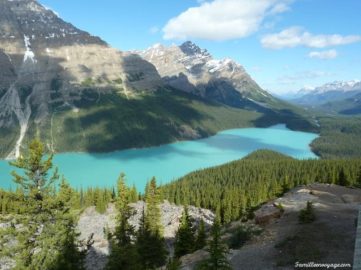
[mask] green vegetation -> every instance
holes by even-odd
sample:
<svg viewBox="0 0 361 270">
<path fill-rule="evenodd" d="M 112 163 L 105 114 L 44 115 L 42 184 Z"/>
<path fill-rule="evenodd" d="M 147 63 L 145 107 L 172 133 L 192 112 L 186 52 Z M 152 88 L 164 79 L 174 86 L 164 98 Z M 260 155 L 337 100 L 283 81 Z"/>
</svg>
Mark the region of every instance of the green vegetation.
<svg viewBox="0 0 361 270">
<path fill-rule="evenodd" d="M 199 225 L 195 242 L 195 250 L 203 249 L 206 244 L 206 239 L 207 237 L 205 229 L 205 224 L 202 218 L 199 224 Z"/>
<path fill-rule="evenodd" d="M 193 226 L 192 221 L 189 215 L 187 207 L 184 207 L 184 211 L 181 220 L 179 228 L 177 232 L 174 247 L 174 251 L 175 257 L 180 257 L 186 254 L 193 252 L 195 248 L 195 230 Z"/>
<path fill-rule="evenodd" d="M 228 242 L 229 247 L 233 249 L 238 249 L 240 248 L 255 235 L 259 235 L 262 231 L 263 230 L 258 227 L 252 226 L 244 224 L 238 226 L 232 231 L 232 235 Z"/>
<path fill-rule="evenodd" d="M 221 235 L 221 227 L 219 222 L 217 218 L 212 227 L 211 234 L 213 240 L 209 241 L 207 251 L 209 252 L 210 258 L 206 260 L 199 264 L 196 268 L 198 270 L 231 270 L 232 268 L 230 264 L 227 259 L 228 249 L 227 245 L 222 242 Z"/>
<path fill-rule="evenodd" d="M 145 94 L 136 98 L 128 99 L 116 93 L 98 95 L 98 93 L 89 90 L 83 91 L 81 101 L 74 103 L 79 110 L 76 114 L 70 109 L 55 113 L 53 121 L 53 139 L 56 151 L 87 151 L 91 152 L 108 151 L 137 147 L 145 147 L 163 144 L 183 139 L 189 139 L 211 135 L 222 129 L 251 126 L 260 114 L 255 112 L 231 108 L 217 104 L 211 104 L 194 98 L 182 93 L 175 94 L 169 91 L 165 90 L 155 94 Z M 44 137 L 45 141 L 50 140 L 50 126 L 40 129 L 40 133 Z M 94 105 L 97 100 L 98 104 Z"/>
<path fill-rule="evenodd" d="M 33 141 L 29 147 L 29 152 L 11 164 L 23 170 L 24 174 L 13 173 L 14 180 L 22 190 L 21 195 L 17 202 L 21 201 L 20 207 L 22 214 L 14 216 L 13 225 L 4 230 L 0 230 L 0 256 L 10 257 L 16 260 L 16 269 L 83 269 L 83 261 L 85 253 L 79 251 L 76 245 L 75 218 L 70 211 L 70 204 L 72 196 L 70 187 L 63 180 L 56 195 L 54 191 L 55 184 L 59 178 L 56 170 L 49 176 L 49 171 L 52 167 L 52 155 L 44 159 L 44 149 L 42 144 L 38 141 Z M 14 239 L 17 241 L 16 245 L 7 244 Z M 17 229 L 15 224 L 19 226 Z"/>
<path fill-rule="evenodd" d="M 217 213 L 221 219 L 222 223 L 226 223 L 243 217 L 247 217 L 250 212 L 262 203 L 279 196 L 290 189 L 299 185 L 309 184 L 313 182 L 339 184 L 347 186 L 358 185 L 358 175 L 361 165 L 361 159 L 345 160 L 298 160 L 285 158 L 276 152 L 273 156 L 270 151 L 261 151 L 250 155 L 249 157 L 223 165 L 190 173 L 177 181 L 167 184 L 162 187 L 164 197 L 170 201 L 177 204 L 190 205 L 211 209 Z M 263 152 L 265 159 L 261 159 Z"/>
<path fill-rule="evenodd" d="M 131 191 L 126 185 L 123 173 L 119 178 L 117 184 L 117 195 L 116 204 L 118 212 L 117 221 L 117 225 L 114 234 L 109 233 L 108 237 L 110 242 L 111 252 L 108 258 L 106 269 L 109 270 L 123 269 L 124 270 L 132 270 L 141 269 L 139 261 L 139 257 L 136 245 L 132 239 L 134 238 L 135 234 L 135 229 L 129 225 L 128 220 L 132 213 L 129 204 L 132 200 Z"/>
<path fill-rule="evenodd" d="M 95 85 L 95 80 L 94 82 L 93 78 L 89 77 L 90 78 L 86 78 L 85 80 L 81 82 L 81 86 L 86 87 L 91 87 Z"/>
<path fill-rule="evenodd" d="M 320 118 L 319 121 L 321 126 L 320 131 L 320 137 L 315 140 L 311 145 L 312 149 L 315 153 L 323 158 L 327 159 L 344 158 L 361 158 L 361 118 L 351 117 L 326 117 L 324 118 Z"/>
<path fill-rule="evenodd" d="M 127 77 L 128 81 L 131 82 L 139 81 L 143 79 L 144 79 L 144 74 L 143 72 L 140 72 L 136 73 L 128 74 Z"/>
<path fill-rule="evenodd" d="M 92 244 L 92 238 L 85 243 L 81 243 L 77 241 L 78 234 L 75 230 L 76 218 L 84 207 L 95 205 L 98 212 L 103 212 L 109 202 L 113 202 L 118 209 L 117 224 L 114 233 L 109 233 L 109 241 L 112 249 L 106 269 L 130 269 L 135 270 L 154 269 L 166 264 L 167 254 L 160 221 L 160 210 L 159 206 L 161 194 L 154 178 L 148 183 L 145 195 L 147 206 L 137 233 L 127 222 L 132 213 L 129 203 L 139 200 L 135 187 L 130 188 L 126 186 L 124 174 L 120 175 L 117 184 L 117 190 L 108 189 L 90 188 L 84 192 L 73 190 L 64 179 L 56 186 L 59 177 L 57 169 L 52 170 L 52 155 L 45 156 L 44 146 L 37 140 L 30 143 L 30 148 L 24 157 L 21 157 L 11 164 L 25 171 L 20 174 L 13 172 L 14 180 L 19 186 L 15 192 L 0 190 L 1 221 L 11 225 L 0 229 L 0 256 L 16 260 L 16 269 L 31 269 L 68 270 L 84 269 L 85 254 Z M 17 244 L 12 244 L 15 239 Z"/>
<path fill-rule="evenodd" d="M 308 201 L 305 209 L 302 209 L 299 214 L 299 222 L 302 223 L 312 223 L 316 218 L 313 207 L 312 202 Z"/>
<path fill-rule="evenodd" d="M 139 256 L 139 261 L 142 268 L 140 269 L 155 269 L 162 266 L 166 264 L 167 260 L 167 251 L 166 251 L 164 239 L 162 235 L 163 229 L 160 223 L 160 210 L 159 206 L 160 202 L 160 191 L 156 184 L 155 177 L 147 185 L 145 195 L 147 206 L 146 213 L 143 209 L 143 216 L 141 222 L 140 227 L 137 234 L 137 238 L 136 245 Z"/>
<path fill-rule="evenodd" d="M 117 84 L 122 84 L 123 82 L 124 81 L 120 78 L 116 79 L 111 81 L 114 83 Z"/>
</svg>

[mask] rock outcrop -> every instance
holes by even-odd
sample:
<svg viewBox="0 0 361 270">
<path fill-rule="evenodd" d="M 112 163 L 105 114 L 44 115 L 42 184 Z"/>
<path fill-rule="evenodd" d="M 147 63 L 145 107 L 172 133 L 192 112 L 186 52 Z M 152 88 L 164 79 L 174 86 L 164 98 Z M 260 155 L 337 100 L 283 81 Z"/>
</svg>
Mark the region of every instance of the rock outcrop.
<svg viewBox="0 0 361 270">
<path fill-rule="evenodd" d="M 107 256 L 110 252 L 109 245 L 106 235 L 106 231 L 114 231 L 115 226 L 116 210 L 114 205 L 110 204 L 104 214 L 100 214 L 95 211 L 95 207 L 87 208 L 80 216 L 78 224 L 78 229 L 81 234 L 79 240 L 86 240 L 93 236 L 94 243 L 88 253 L 86 259 L 86 270 L 96 270 L 103 269 L 107 261 Z M 174 238 L 179 226 L 180 221 L 183 211 L 183 207 L 172 204 L 166 201 L 160 205 L 161 213 L 161 222 L 164 228 L 164 237 L 165 237 L 168 250 L 172 253 Z M 196 224 L 202 219 L 208 228 L 212 225 L 215 215 L 209 210 L 189 206 L 189 214 Z M 140 201 L 130 205 L 134 212 L 132 216 L 129 220 L 130 225 L 134 226 L 135 230 L 138 230 L 142 213 L 146 206 L 144 202 Z"/>
</svg>

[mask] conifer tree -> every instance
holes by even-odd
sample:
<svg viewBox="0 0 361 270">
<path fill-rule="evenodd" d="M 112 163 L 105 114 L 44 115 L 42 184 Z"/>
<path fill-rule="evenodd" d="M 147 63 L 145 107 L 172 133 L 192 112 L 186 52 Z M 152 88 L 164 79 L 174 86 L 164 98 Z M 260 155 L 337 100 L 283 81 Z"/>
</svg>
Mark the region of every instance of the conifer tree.
<svg viewBox="0 0 361 270">
<path fill-rule="evenodd" d="M 150 182 L 146 186 L 146 194 L 145 192 L 146 205 L 147 209 L 144 213 L 144 209 L 137 236 L 137 240 L 136 244 L 141 264 L 144 270 L 149 269 L 154 269 L 162 266 L 166 264 L 166 257 L 167 253 L 163 236 L 162 237 L 163 229 L 161 223 L 161 214 L 159 206 L 160 202 L 160 196 L 159 189 L 156 184 L 156 179 L 152 178 Z"/>
<path fill-rule="evenodd" d="M 228 260 L 227 261 L 228 247 L 221 241 L 221 230 L 220 223 L 217 218 L 212 227 L 211 233 L 212 239 L 209 243 L 207 251 L 209 252 L 210 258 L 199 265 L 197 269 L 202 270 L 231 270 L 232 268 Z"/>
<path fill-rule="evenodd" d="M 127 222 L 131 215 L 131 209 L 129 205 L 129 195 L 130 191 L 125 182 L 125 175 L 121 174 L 117 182 L 117 190 L 116 205 L 118 212 L 117 221 L 117 225 L 114 234 L 110 234 L 109 236 L 111 251 L 106 268 L 106 269 L 113 270 L 121 269 L 124 270 L 132 270 L 141 269 L 138 260 L 138 256 L 136 247 L 132 240 L 135 236 L 135 232 L 133 227 Z"/>
<path fill-rule="evenodd" d="M 196 250 L 201 249 L 206 245 L 206 239 L 205 224 L 203 220 L 204 219 L 201 219 L 199 225 L 197 233 L 197 235 L 195 243 L 195 248 Z"/>
<path fill-rule="evenodd" d="M 28 152 L 24 156 L 20 156 L 17 160 L 10 164 L 24 171 L 22 173 L 12 172 L 15 181 L 22 189 L 24 193 L 24 214 L 17 216 L 17 223 L 22 225 L 22 230 L 11 230 L 18 244 L 9 248 L 12 249 L 12 253 L 8 249 L 8 254 L 12 254 L 17 264 L 16 268 L 21 269 L 82 269 L 84 254 L 79 252 L 75 244 L 76 235 L 74 221 L 73 217 L 66 206 L 69 202 L 68 190 L 62 190 L 62 198 L 54 196 L 55 184 L 59 177 L 56 169 L 52 171 L 53 166 L 52 162 L 53 156 L 49 154 L 46 158 L 43 144 L 39 140 L 35 140 L 30 143 Z"/>
<path fill-rule="evenodd" d="M 160 197 L 160 190 L 157 186 L 156 181 L 157 180 L 153 177 L 147 186 L 145 196 L 147 208 L 146 211 L 145 222 L 150 231 L 154 234 L 158 233 L 160 235 L 164 234 L 163 233 L 163 228 L 161 224 L 161 214 L 159 206 L 161 198 Z"/>
<path fill-rule="evenodd" d="M 136 188 L 135 185 L 133 185 L 130 191 L 129 198 L 130 196 L 129 200 L 132 204 L 133 203 L 138 201 L 138 193 Z"/>
<path fill-rule="evenodd" d="M 160 236 L 158 231 L 154 232 L 151 231 L 146 220 L 144 209 L 143 208 L 143 212 L 137 236 L 137 240 L 136 245 L 142 270 L 155 269 L 162 266 L 166 264 L 166 257 L 167 253 L 165 248 L 164 239 Z"/>
<path fill-rule="evenodd" d="M 171 258 L 170 260 L 169 258 L 166 268 L 166 270 L 180 270 L 181 264 L 181 263 L 178 258 Z"/>
<path fill-rule="evenodd" d="M 346 186 L 350 185 L 349 184 L 348 179 L 347 181 L 347 176 L 346 176 L 343 168 L 341 168 L 341 171 L 340 169 L 338 178 L 339 182 L 339 185 Z"/>
<path fill-rule="evenodd" d="M 178 231 L 177 230 L 174 246 L 174 253 L 177 258 L 190 253 L 194 251 L 195 245 L 195 235 L 193 226 L 192 221 L 190 217 L 188 211 L 188 209 L 185 205 L 184 210 L 182 216 L 180 225 Z"/>
<path fill-rule="evenodd" d="M 356 185 L 360 188 L 361 188 L 361 165 L 357 174 Z"/>
</svg>

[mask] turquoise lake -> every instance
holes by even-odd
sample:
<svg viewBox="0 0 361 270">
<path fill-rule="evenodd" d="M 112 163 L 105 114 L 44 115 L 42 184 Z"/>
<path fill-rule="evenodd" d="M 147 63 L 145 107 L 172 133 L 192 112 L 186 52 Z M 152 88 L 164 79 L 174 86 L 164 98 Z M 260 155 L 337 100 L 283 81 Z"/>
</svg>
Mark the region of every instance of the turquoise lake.
<svg viewBox="0 0 361 270">
<path fill-rule="evenodd" d="M 122 150 L 109 153 L 69 153 L 57 154 L 54 159 L 54 163 L 59 169 L 59 173 L 65 177 L 74 187 L 81 187 L 96 186 L 107 187 L 115 185 L 117 178 L 121 172 L 125 172 L 128 185 L 136 184 L 138 191 L 143 191 L 146 182 L 154 175 L 159 183 L 166 183 L 178 178 L 192 171 L 217 165 L 239 159 L 258 149 L 271 149 L 299 159 L 318 158 L 311 150 L 309 144 L 319 135 L 315 134 L 288 130 L 284 125 L 277 125 L 267 128 L 249 128 L 226 130 L 218 133 L 214 136 L 208 138 L 192 141 L 183 141 L 150 148 Z M 14 186 L 11 179 L 10 172 L 14 169 L 9 166 L 7 161 L 0 161 L 0 187 L 7 189 Z"/>
</svg>

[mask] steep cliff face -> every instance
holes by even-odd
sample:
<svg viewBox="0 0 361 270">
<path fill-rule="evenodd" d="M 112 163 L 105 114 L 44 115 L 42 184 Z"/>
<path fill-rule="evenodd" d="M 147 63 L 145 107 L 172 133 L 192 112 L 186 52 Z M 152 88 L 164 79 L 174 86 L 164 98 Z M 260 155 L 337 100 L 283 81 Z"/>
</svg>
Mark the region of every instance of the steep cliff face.
<svg viewBox="0 0 361 270">
<path fill-rule="evenodd" d="M 30 125 L 46 125 L 52 113 L 62 106 L 75 107 L 74 102 L 81 100 L 82 93 L 85 88 L 98 92 L 106 92 L 115 89 L 129 98 L 138 92 L 153 91 L 162 86 L 162 82 L 156 70 L 152 65 L 136 55 L 122 52 L 110 47 L 102 40 L 76 28 L 70 24 L 65 22 L 52 12 L 33 0 L 0 0 L 0 128 L 15 128 L 20 124 L 20 133 L 15 147 L 8 154 L 9 159 L 19 155 L 20 147 Z M 2 148 L 3 153 L 7 150 Z"/>
<path fill-rule="evenodd" d="M 179 46 L 172 46 L 168 47 L 158 44 L 144 51 L 138 52 L 144 59 L 154 64 L 166 84 L 183 91 L 195 94 L 207 99 L 213 100 L 233 106 L 240 107 L 247 101 L 256 101 L 265 102 L 272 98 L 266 91 L 262 90 L 254 80 L 249 75 L 242 66 L 231 59 L 227 59 L 217 60 L 212 57 L 207 50 L 200 48 L 192 42 L 188 41 Z"/>
</svg>

